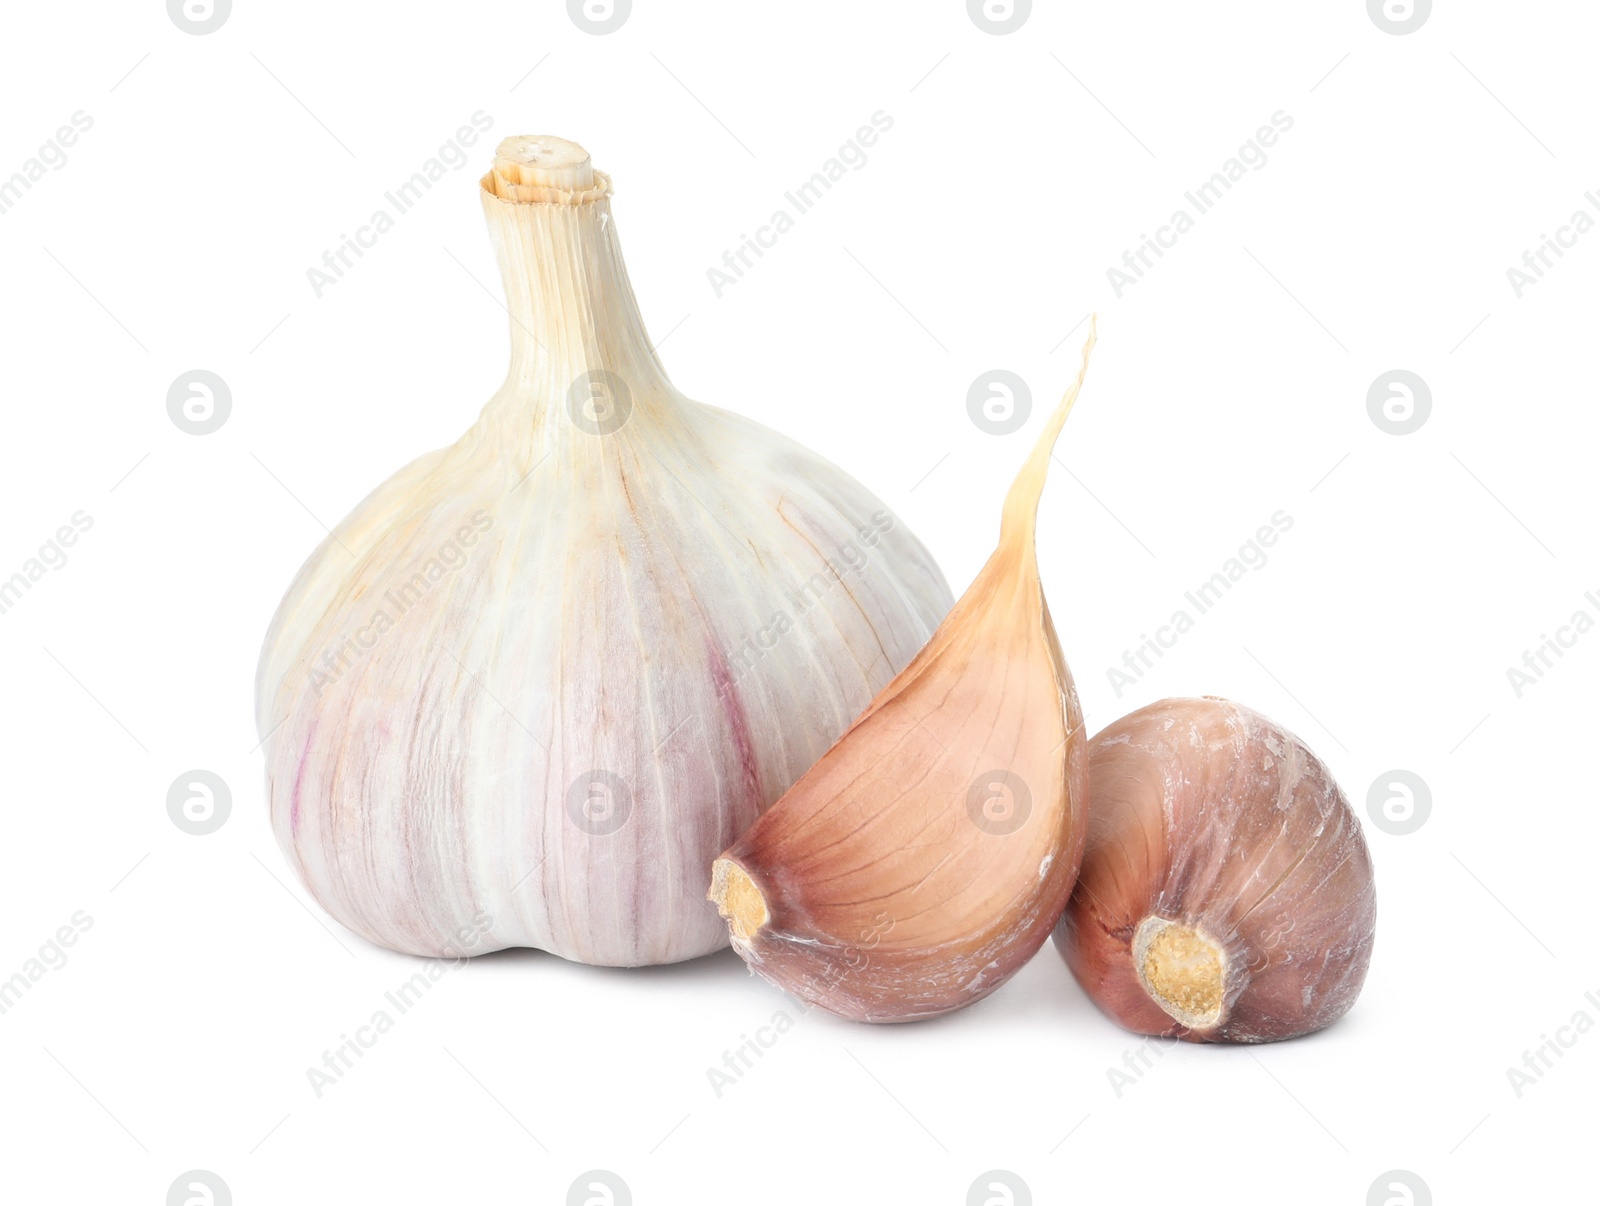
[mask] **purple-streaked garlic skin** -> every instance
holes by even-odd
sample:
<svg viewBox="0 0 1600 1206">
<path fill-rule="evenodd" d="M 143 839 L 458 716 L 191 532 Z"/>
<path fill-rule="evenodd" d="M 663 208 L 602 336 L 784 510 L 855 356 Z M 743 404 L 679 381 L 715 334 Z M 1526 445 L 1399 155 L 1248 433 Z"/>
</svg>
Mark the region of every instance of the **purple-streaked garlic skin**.
<svg viewBox="0 0 1600 1206">
<path fill-rule="evenodd" d="M 816 453 L 742 416 L 689 400 L 671 384 L 647 334 L 627 277 L 607 194 L 580 147 L 538 136 L 502 145 L 530 157 L 513 185 L 492 172 L 479 190 L 511 312 L 511 369 L 475 424 L 456 444 L 417 459 L 371 493 L 307 560 L 271 621 L 256 686 L 272 825 L 282 852 L 310 894 L 332 917 L 378 945 L 434 957 L 528 946 L 594 965 L 641 966 L 691 959 L 728 945 L 727 929 L 703 894 L 714 858 L 807 770 L 924 644 L 953 600 L 928 550 L 867 489 Z M 558 170 L 569 174 L 547 187 L 536 180 Z"/>
<path fill-rule="evenodd" d="M 1309 1033 L 1331 1024 L 1353 1005 L 1368 971 L 1375 926 L 1375 890 L 1371 860 L 1358 821 L 1326 766 L 1293 734 L 1240 704 L 1210 698 L 1161 700 L 1116 721 L 1090 742 L 1089 836 L 1078 883 L 1054 938 L 1076 978 L 1100 1008 L 1128 1030 L 1198 1042 L 1267 1042 Z M 1185 951 L 1212 951 L 1220 983 L 1214 1009 L 1185 1016 L 1183 1004 L 1166 1009 L 1147 985 L 1164 985 L 1162 964 L 1149 962 L 1151 943 L 1170 927 Z"/>
</svg>

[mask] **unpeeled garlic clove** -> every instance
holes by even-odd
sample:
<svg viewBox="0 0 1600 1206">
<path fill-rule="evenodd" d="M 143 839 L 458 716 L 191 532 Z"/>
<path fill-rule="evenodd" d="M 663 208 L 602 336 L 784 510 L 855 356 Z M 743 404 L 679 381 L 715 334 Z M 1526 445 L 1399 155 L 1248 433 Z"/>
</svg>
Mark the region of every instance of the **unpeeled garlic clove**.
<svg viewBox="0 0 1600 1206">
<path fill-rule="evenodd" d="M 734 948 L 764 977 L 792 993 L 849 1018 L 883 1023 L 935 1016 L 979 1000 L 1008 979 L 1044 943 L 1072 888 L 1084 840 L 1085 759 L 1081 712 L 1039 582 L 1033 530 L 1052 448 L 1080 389 L 1095 335 L 1091 329 L 1078 378 L 1049 422 L 1006 498 L 998 549 L 914 661 L 884 689 L 838 743 L 715 863 L 710 894 L 729 923 Z"/>
<path fill-rule="evenodd" d="M 1327 767 L 1294 735 L 1251 710 L 1223 699 L 1166 699 L 1125 716 L 1098 734 L 1089 745 L 1089 836 L 1078 883 L 1056 934 L 1056 943 L 1077 979 L 1101 1009 L 1129 1030 L 1196 1041 L 1259 1042 L 1295 1037 L 1327 1026 L 1351 1008 L 1367 974 L 1376 922 L 1372 863 L 1358 822 Z"/>
<path fill-rule="evenodd" d="M 360 503 L 301 568 L 270 625 L 258 673 L 257 720 L 264 742 L 273 828 L 286 857 L 313 897 L 337 920 L 376 943 L 415 955 L 451 954 L 462 930 L 488 918 L 480 950 L 530 946 L 593 964 L 638 965 L 689 959 L 727 944 L 726 928 L 702 895 L 713 858 L 819 757 L 880 688 L 914 657 L 952 601 L 927 549 L 867 489 L 825 459 L 755 422 L 686 398 L 672 386 L 647 335 L 625 270 L 609 200 L 611 184 L 574 142 L 537 135 L 505 140 L 479 190 L 511 312 L 511 365 L 505 381 L 458 443 L 412 462 Z"/>
</svg>

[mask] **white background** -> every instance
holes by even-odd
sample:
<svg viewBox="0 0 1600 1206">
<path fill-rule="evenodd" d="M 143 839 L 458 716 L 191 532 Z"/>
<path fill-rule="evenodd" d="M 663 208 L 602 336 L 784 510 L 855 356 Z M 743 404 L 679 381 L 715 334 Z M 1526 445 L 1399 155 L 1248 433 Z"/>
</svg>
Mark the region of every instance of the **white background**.
<svg viewBox="0 0 1600 1206">
<path fill-rule="evenodd" d="M 1416 33 L 1384 33 L 1359 1 L 1041 5 L 1014 34 L 982 32 L 959 3 L 637 3 L 619 32 L 587 34 L 553 1 L 439 6 L 242 0 L 214 34 L 183 33 L 156 2 L 8 5 L 0 45 L 0 180 L 21 167 L 78 109 L 94 127 L 0 219 L 5 418 L 0 467 L 0 578 L 18 571 L 76 510 L 94 526 L 0 621 L 9 826 L 0 850 L 0 978 L 18 971 L 80 909 L 93 925 L 0 1019 L 9 1200 L 158 1203 L 185 1169 L 215 1172 L 239 1203 L 560 1202 L 585 1169 L 613 1171 L 639 1202 L 963 1202 L 980 1172 L 1009 1170 L 1042 1202 L 1362 1203 L 1385 1170 L 1409 1170 L 1439 1203 L 1595 1199 L 1578 1156 L 1595 1138 L 1600 1033 L 1585 1031 L 1519 1098 L 1506 1072 L 1581 1012 L 1600 1023 L 1600 966 L 1592 924 L 1596 633 L 1517 696 L 1506 671 L 1581 608 L 1596 618 L 1594 329 L 1600 233 L 1588 234 L 1518 299 L 1506 272 L 1600 189 L 1593 123 L 1593 5 L 1441 3 Z M 453 971 L 320 1099 L 305 1074 L 419 967 L 322 917 L 279 857 L 267 823 L 250 695 L 259 641 L 282 589 L 323 532 L 389 472 L 463 432 L 504 375 L 507 323 L 475 189 L 496 139 L 528 131 L 579 139 L 616 181 L 615 211 L 641 307 L 679 388 L 795 435 L 862 478 L 927 542 L 959 592 L 992 548 L 1002 492 L 1075 364 L 1087 312 L 1099 311 L 1101 341 L 1039 518 L 1046 588 L 1092 729 L 1163 695 L 1236 697 L 1292 727 L 1330 762 L 1363 820 L 1377 868 L 1380 922 L 1370 978 L 1353 1012 L 1324 1034 L 1272 1047 L 1167 1049 L 1120 1095 L 1107 1074 L 1141 1043 L 1096 1013 L 1048 945 L 1018 978 L 972 1009 L 931 1023 L 870 1029 L 804 1011 L 729 955 L 632 973 L 510 952 Z M 320 300 L 305 273 L 480 109 L 492 134 Z M 880 109 L 894 128 L 739 284 L 716 297 L 706 272 Z M 1106 673 L 1281 508 L 1294 524 L 1269 557 L 1120 697 Z M 1115 296 L 1110 269 L 1280 109 L 1294 127 L 1140 282 Z M 1022 375 L 1036 400 L 1023 431 L 993 437 L 967 418 L 968 385 L 997 366 Z M 234 810 L 219 832 L 194 838 L 167 819 L 168 785 L 198 767 L 231 785 Z M 166 415 L 168 385 L 194 367 L 222 375 L 234 410 L 216 434 L 186 435 Z M 1427 381 L 1433 409 L 1420 431 L 1394 436 L 1368 417 L 1368 386 L 1395 367 Z M 1387 834 L 1367 814 L 1368 788 L 1396 768 L 1421 776 L 1433 811 L 1414 834 Z M 720 1097 L 707 1071 L 780 1011 L 795 1024 Z"/>
</svg>

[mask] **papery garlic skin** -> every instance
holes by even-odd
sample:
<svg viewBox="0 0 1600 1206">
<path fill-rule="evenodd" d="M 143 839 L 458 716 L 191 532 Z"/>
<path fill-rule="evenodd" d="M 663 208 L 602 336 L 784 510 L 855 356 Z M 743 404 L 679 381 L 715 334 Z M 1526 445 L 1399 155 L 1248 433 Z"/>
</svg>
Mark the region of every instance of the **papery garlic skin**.
<svg viewBox="0 0 1600 1206">
<path fill-rule="evenodd" d="M 1328 1026 L 1352 1007 L 1368 971 L 1375 928 L 1375 887 L 1370 856 L 1357 819 L 1326 766 L 1294 735 L 1240 704 L 1211 698 L 1163 700 L 1120 719 L 1090 741 L 1089 836 L 1078 883 L 1056 933 L 1056 943 L 1077 979 L 1102 1010 L 1130 1030 L 1194 1041 L 1261 1042 L 1293 1037 Z"/>
<path fill-rule="evenodd" d="M 735 950 L 765 979 L 803 999 L 856 1021 L 897 1022 L 929 1018 L 964 1007 L 990 994 L 1019 970 L 1047 939 L 1072 889 L 1085 839 L 1086 759 L 1082 714 L 1038 575 L 1034 526 L 1053 446 L 1081 388 L 1095 336 L 1092 324 L 1078 377 L 1037 441 L 1005 500 L 998 548 L 911 665 L 891 682 L 833 748 L 714 863 L 710 894 L 729 923 Z"/>
<path fill-rule="evenodd" d="M 872 493 L 824 459 L 755 422 L 686 399 L 671 386 L 647 337 L 622 262 L 604 178 L 575 144 L 543 137 L 506 141 L 481 194 L 512 314 L 512 363 L 506 382 L 457 444 L 416 460 L 367 497 L 310 557 L 271 622 L 258 675 L 257 721 L 265 740 L 272 823 L 282 849 L 311 894 L 340 922 L 380 945 L 423 956 L 452 953 L 462 928 L 487 929 L 480 951 L 527 945 L 591 964 L 631 966 L 686 960 L 726 945 L 727 931 L 702 895 L 713 858 L 814 762 L 926 640 L 952 599 L 929 553 Z"/>
</svg>

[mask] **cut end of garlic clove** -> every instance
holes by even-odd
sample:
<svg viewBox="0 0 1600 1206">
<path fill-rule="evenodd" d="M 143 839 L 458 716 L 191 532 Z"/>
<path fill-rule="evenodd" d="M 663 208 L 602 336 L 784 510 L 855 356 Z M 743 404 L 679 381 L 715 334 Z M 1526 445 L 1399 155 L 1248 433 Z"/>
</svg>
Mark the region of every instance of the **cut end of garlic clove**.
<svg viewBox="0 0 1600 1206">
<path fill-rule="evenodd" d="M 1199 929 L 1150 915 L 1140 923 L 1133 941 L 1133 961 L 1139 980 L 1149 995 L 1172 1019 L 1193 1030 L 1204 1031 L 1218 1027 L 1223 1017 L 1227 976 L 1227 955 L 1221 945 Z"/>
<path fill-rule="evenodd" d="M 740 941 L 748 941 L 768 922 L 769 914 L 765 898 L 747 873 L 731 860 L 723 858 L 714 861 L 712 882 L 708 897 L 716 906 L 722 917 L 727 920 L 733 937 Z"/>
</svg>

